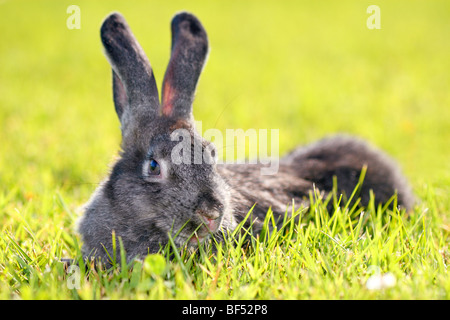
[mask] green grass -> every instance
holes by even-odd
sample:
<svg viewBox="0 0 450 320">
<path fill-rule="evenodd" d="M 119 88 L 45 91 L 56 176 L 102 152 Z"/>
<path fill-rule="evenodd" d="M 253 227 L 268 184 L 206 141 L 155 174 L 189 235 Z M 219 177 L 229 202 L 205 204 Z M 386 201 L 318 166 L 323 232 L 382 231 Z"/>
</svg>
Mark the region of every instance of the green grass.
<svg viewBox="0 0 450 320">
<path fill-rule="evenodd" d="M 368 1 L 327 1 L 318 3 L 293 1 L 195 1 L 187 2 L 135 1 L 132 5 L 116 1 L 30 1 L 0 1 L 0 126 L 0 299 L 7 299 L 311 299 L 448 299 L 450 290 L 448 273 L 450 232 L 450 101 L 449 86 L 450 52 L 448 14 L 450 7 L 448 1 L 380 1 L 382 30 L 367 30 L 366 25 Z M 120 143 L 119 125 L 112 103 L 110 68 L 103 55 L 99 37 L 99 27 L 106 14 L 114 10 L 122 12 L 148 55 L 160 87 L 169 56 L 170 38 L 169 22 L 173 14 L 183 8 L 193 12 L 201 19 L 209 34 L 211 51 L 199 85 L 194 108 L 195 119 L 203 121 L 203 130 L 210 128 L 280 128 L 280 153 L 336 132 L 348 132 L 365 138 L 397 159 L 411 183 L 419 202 L 411 213 L 369 206 L 364 212 L 350 207 L 328 215 L 322 200 L 316 197 L 311 207 L 294 213 L 300 221 L 288 220 L 284 228 L 244 243 L 238 238 L 228 239 L 212 254 L 213 242 L 193 254 L 183 251 L 169 259 L 169 250 L 125 266 L 120 256 L 111 271 L 84 265 L 80 259 L 81 240 L 76 230 L 79 209 L 108 171 Z M 78 258 L 81 268 L 80 289 L 68 289 L 69 276 L 59 258 Z M 376 271 L 392 274 L 396 280 L 394 287 L 369 291 L 367 281 Z M 68 30 L 66 9 L 72 3 L 81 7 L 82 30 Z"/>
</svg>

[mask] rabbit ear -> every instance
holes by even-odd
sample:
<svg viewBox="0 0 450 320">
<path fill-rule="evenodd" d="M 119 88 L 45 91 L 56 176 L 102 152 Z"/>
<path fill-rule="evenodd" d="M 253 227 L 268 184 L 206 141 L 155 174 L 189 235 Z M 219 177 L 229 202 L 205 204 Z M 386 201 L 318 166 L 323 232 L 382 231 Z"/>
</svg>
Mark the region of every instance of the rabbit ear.
<svg viewBox="0 0 450 320">
<path fill-rule="evenodd" d="M 124 18 L 118 13 L 111 13 L 104 21 L 101 28 L 101 39 L 107 55 L 113 70 L 113 86 L 115 107 L 119 117 L 122 121 L 122 115 L 126 110 L 130 109 L 131 116 L 139 116 L 143 113 L 148 114 L 158 115 L 159 109 L 159 101 L 157 87 L 151 66 L 143 50 L 132 33 Z"/>
<path fill-rule="evenodd" d="M 191 14 L 184 12 L 176 15 L 172 20 L 171 28 L 172 34 L 172 42 L 171 57 L 164 77 L 162 95 L 162 115 L 171 116 L 189 119 L 192 115 L 192 104 L 197 83 L 208 52 L 208 41 L 206 32 L 198 19 Z"/>
<path fill-rule="evenodd" d="M 126 93 L 125 88 L 117 74 L 112 69 L 113 81 L 113 98 L 116 112 L 120 120 L 122 119 L 122 115 L 124 110 L 128 107 L 128 97 Z"/>
</svg>

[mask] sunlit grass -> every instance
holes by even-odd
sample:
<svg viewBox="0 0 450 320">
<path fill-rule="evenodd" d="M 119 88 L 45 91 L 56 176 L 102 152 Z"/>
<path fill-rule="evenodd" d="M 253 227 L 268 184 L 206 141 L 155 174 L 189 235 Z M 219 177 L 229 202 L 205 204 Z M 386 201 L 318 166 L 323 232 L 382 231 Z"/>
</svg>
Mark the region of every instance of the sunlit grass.
<svg viewBox="0 0 450 320">
<path fill-rule="evenodd" d="M 367 209 L 339 207 L 330 215 L 326 208 L 326 201 L 315 194 L 313 204 L 308 208 L 301 208 L 295 212 L 288 212 L 283 224 L 275 224 L 270 210 L 261 235 L 255 236 L 241 226 L 233 237 L 229 236 L 222 242 L 208 241 L 194 251 L 168 245 L 159 253 L 127 263 L 120 243 L 115 243 L 122 253 L 111 257 L 112 266 L 98 265 L 83 260 L 80 253 L 78 240 L 72 236 L 68 227 L 61 227 L 52 241 L 44 234 L 33 234 L 22 214 L 15 216 L 16 231 L 4 231 L 1 238 L 2 298 L 98 299 L 102 298 L 207 299 L 368 299 L 378 298 L 413 299 L 419 298 L 438 299 L 449 299 L 450 281 L 446 271 L 449 260 L 447 233 L 439 231 L 442 226 L 439 216 L 431 209 L 419 208 L 409 215 L 401 210 L 376 207 L 371 203 Z M 394 286 L 372 290 L 367 285 L 368 279 L 378 273 L 382 275 L 388 273 L 396 279 Z M 79 289 L 70 286 L 74 280 L 72 271 L 68 272 L 59 260 L 65 254 L 71 255 L 79 269 Z M 65 215 L 58 217 L 64 221 L 71 221 Z M 60 200 L 54 199 L 57 205 L 62 205 Z M 21 232 L 28 234 L 25 241 Z"/>
</svg>

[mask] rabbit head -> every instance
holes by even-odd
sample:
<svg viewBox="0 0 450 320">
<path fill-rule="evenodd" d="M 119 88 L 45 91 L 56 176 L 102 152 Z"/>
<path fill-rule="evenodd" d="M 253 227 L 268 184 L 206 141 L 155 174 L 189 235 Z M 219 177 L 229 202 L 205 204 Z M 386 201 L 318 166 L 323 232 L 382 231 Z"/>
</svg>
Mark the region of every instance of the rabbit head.
<svg viewBox="0 0 450 320">
<path fill-rule="evenodd" d="M 101 39 L 112 68 L 114 106 L 121 124 L 122 139 L 120 157 L 114 165 L 110 175 L 98 189 L 87 205 L 80 226 L 80 232 L 83 236 L 85 252 L 97 251 L 95 255 L 103 255 L 102 251 L 111 249 L 112 232 L 121 237 L 126 251 L 131 256 L 144 254 L 157 250 L 168 241 L 168 233 L 173 237 L 176 244 L 195 243 L 220 230 L 221 226 L 233 223 L 229 208 L 230 195 L 226 184 L 216 170 L 214 160 L 214 146 L 195 131 L 192 106 L 196 86 L 208 52 L 207 34 L 198 19 L 191 14 L 183 12 L 176 15 L 171 23 L 172 37 L 171 57 L 163 80 L 161 105 L 159 101 L 157 86 L 151 66 L 143 50 L 133 35 L 124 18 L 119 13 L 113 13 L 106 18 L 101 28 Z M 188 161 L 174 161 L 177 155 L 175 151 L 182 141 L 189 147 L 184 149 L 183 159 Z M 211 161 L 194 161 L 199 152 Z"/>
</svg>

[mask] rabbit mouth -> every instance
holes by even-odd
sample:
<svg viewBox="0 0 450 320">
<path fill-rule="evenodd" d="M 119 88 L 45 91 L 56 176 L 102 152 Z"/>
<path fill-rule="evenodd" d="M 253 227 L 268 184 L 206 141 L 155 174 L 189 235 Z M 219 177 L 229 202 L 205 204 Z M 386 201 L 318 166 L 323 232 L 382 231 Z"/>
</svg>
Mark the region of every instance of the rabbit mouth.
<svg viewBox="0 0 450 320">
<path fill-rule="evenodd" d="M 194 245 L 200 243 L 198 242 L 202 242 L 212 233 L 208 232 L 205 233 L 204 230 L 200 229 L 198 231 L 194 232 L 194 233 L 191 237 L 190 236 L 189 243 L 194 244 Z"/>
<path fill-rule="evenodd" d="M 197 244 L 204 241 L 207 236 L 208 235 L 202 236 L 201 236 L 196 233 L 189 239 L 189 241 L 190 243 L 195 245 L 196 244 Z"/>
<path fill-rule="evenodd" d="M 203 217 L 201 219 L 201 224 L 197 229 L 189 240 L 190 243 L 195 244 L 199 242 L 202 242 L 212 234 L 213 234 L 219 230 L 221 219 L 214 219 Z"/>
<path fill-rule="evenodd" d="M 202 229 L 206 229 L 207 233 L 213 233 L 217 231 L 219 227 L 220 223 L 220 222 L 218 218 L 215 219 L 204 217 L 201 218 L 203 224 L 201 228 Z"/>
</svg>

